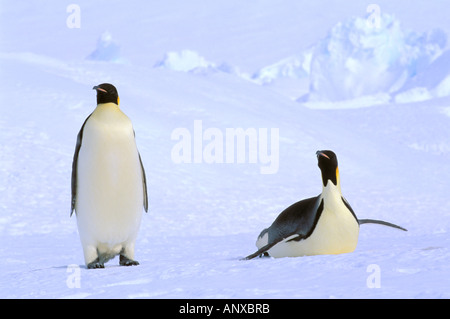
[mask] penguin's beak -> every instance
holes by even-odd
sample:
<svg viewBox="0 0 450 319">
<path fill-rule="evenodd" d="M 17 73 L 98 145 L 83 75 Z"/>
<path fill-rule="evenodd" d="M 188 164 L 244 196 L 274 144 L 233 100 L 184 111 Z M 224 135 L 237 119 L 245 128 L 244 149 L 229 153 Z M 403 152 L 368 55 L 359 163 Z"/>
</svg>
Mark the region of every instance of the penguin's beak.
<svg viewBox="0 0 450 319">
<path fill-rule="evenodd" d="M 317 157 L 322 156 L 328 159 L 330 159 L 326 154 L 321 151 L 317 151 L 316 154 Z"/>
<path fill-rule="evenodd" d="M 106 93 L 107 93 L 107 91 L 103 89 L 98 86 L 94 86 L 93 89 L 99 91 Z"/>
</svg>

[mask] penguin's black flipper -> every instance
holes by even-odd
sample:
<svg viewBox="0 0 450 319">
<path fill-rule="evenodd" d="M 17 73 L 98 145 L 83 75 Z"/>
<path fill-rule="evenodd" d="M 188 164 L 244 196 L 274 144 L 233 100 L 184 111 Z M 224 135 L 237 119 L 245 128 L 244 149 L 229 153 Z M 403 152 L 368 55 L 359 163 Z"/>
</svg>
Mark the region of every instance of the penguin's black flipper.
<svg viewBox="0 0 450 319">
<path fill-rule="evenodd" d="M 249 260 L 267 252 L 270 249 L 277 244 L 283 241 L 298 241 L 308 237 L 312 232 L 323 210 L 323 201 L 320 196 L 305 199 L 293 204 L 281 212 L 270 227 L 262 231 L 258 238 L 262 238 L 267 232 L 268 239 L 268 243 L 259 249 L 254 253 L 242 259 L 245 260 Z"/>
<path fill-rule="evenodd" d="M 141 169 L 142 174 L 143 192 L 143 196 L 144 200 L 143 201 L 143 205 L 145 212 L 148 212 L 148 198 L 147 187 L 145 170 L 144 168 L 140 154 L 138 153 Z"/>
<path fill-rule="evenodd" d="M 145 212 L 148 212 L 148 195 L 147 190 L 146 175 L 145 171 L 140 154 L 138 151 L 138 155 L 141 169 L 142 176 L 143 192 L 143 205 Z M 133 129 L 133 133 L 135 137 L 135 132 Z"/>
<path fill-rule="evenodd" d="M 405 231 L 407 231 L 408 230 L 402 227 L 385 221 L 372 219 L 358 219 L 359 224 L 378 224 L 390 227 L 399 229 Z"/>
<path fill-rule="evenodd" d="M 263 255 L 271 248 L 276 244 L 279 242 L 274 242 L 269 244 L 268 244 L 262 247 L 252 254 L 251 254 L 246 257 L 241 259 L 242 260 L 250 260 L 261 255 Z"/>
<path fill-rule="evenodd" d="M 93 114 L 91 113 L 86 119 L 83 124 L 77 136 L 76 146 L 75 149 L 72 166 L 71 185 L 71 211 L 70 215 L 71 217 L 75 209 L 77 194 L 77 179 L 78 161 L 78 157 L 80 149 L 82 144 L 83 134 L 84 127 L 87 121 L 90 117 Z"/>
</svg>

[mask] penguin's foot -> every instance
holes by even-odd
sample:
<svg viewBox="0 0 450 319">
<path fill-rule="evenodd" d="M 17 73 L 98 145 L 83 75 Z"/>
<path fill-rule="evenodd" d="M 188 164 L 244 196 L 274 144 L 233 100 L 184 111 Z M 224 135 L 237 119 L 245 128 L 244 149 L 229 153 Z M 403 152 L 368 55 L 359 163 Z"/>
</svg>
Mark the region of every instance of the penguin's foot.
<svg viewBox="0 0 450 319">
<path fill-rule="evenodd" d="M 122 266 L 134 266 L 139 265 L 139 262 L 134 260 L 130 259 L 123 255 L 120 255 L 120 260 L 119 264 Z"/>
<path fill-rule="evenodd" d="M 87 263 L 87 268 L 89 269 L 93 269 L 104 268 L 104 264 L 100 262 L 98 258 L 96 259 L 92 262 L 88 264 Z"/>
</svg>

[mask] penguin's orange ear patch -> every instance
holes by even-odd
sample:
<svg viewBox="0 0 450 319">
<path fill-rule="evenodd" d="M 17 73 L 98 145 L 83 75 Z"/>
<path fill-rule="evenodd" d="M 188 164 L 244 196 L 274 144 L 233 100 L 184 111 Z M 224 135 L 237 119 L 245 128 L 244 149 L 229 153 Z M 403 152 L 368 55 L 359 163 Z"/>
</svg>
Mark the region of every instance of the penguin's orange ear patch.
<svg viewBox="0 0 450 319">
<path fill-rule="evenodd" d="M 117 105 L 121 104 L 120 103 L 120 98 L 118 96 L 117 101 Z"/>
</svg>

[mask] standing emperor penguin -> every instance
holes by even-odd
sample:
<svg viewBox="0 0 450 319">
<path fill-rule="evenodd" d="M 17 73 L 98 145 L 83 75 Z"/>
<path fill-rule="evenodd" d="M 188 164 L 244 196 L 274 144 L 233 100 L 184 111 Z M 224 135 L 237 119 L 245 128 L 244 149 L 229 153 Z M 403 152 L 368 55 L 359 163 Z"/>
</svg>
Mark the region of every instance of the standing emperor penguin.
<svg viewBox="0 0 450 319">
<path fill-rule="evenodd" d="M 78 135 L 73 159 L 71 184 L 72 190 L 71 215 L 76 212 L 79 233 L 84 253 L 84 257 L 87 268 L 104 268 L 104 263 L 120 254 L 120 265 L 127 266 L 140 264 L 134 258 L 134 248 L 142 214 L 142 207 L 147 213 L 148 207 L 148 202 L 145 171 L 135 141 L 135 135 L 131 121 L 119 108 L 119 98 L 117 90 L 113 85 L 106 83 L 93 87 L 97 93 L 97 106 L 84 122 Z"/>
<path fill-rule="evenodd" d="M 263 255 L 274 257 L 295 257 L 309 255 L 334 254 L 348 253 L 354 251 L 357 245 L 359 233 L 359 224 L 374 223 L 405 230 L 401 227 L 384 221 L 369 219 L 358 219 L 353 210 L 342 194 L 341 189 L 337 158 L 334 152 L 326 150 L 324 151 L 317 151 L 318 165 L 321 171 L 322 179 L 322 193 L 316 197 L 301 200 L 282 211 L 270 227 L 263 230 L 257 239 L 256 245 L 259 250 L 243 259 L 250 259 Z"/>
</svg>

